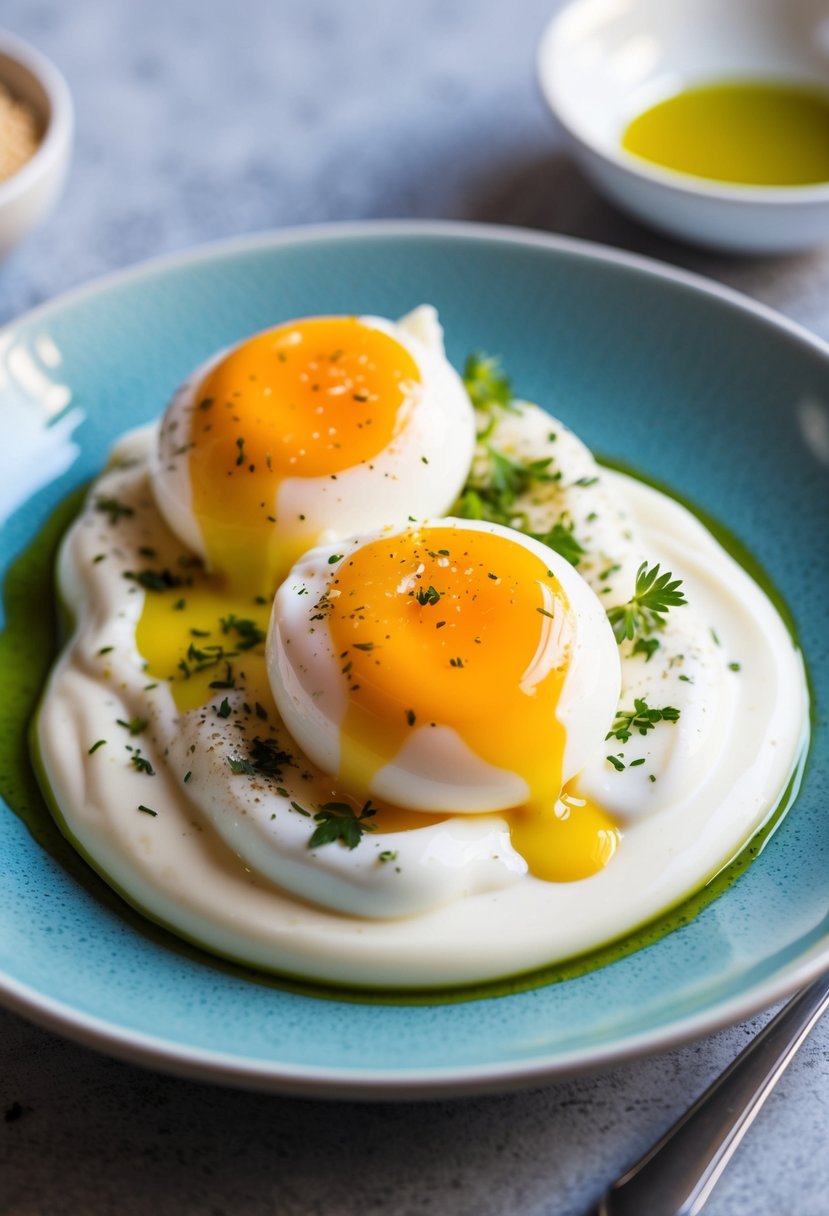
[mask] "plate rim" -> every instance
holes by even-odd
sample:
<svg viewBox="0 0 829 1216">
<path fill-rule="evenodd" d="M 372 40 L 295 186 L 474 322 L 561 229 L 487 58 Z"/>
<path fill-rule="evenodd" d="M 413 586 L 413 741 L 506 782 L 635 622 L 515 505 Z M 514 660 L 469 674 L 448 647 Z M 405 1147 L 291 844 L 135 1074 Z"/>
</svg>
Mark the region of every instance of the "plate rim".
<svg viewBox="0 0 829 1216">
<path fill-rule="evenodd" d="M 44 1028 L 121 1060 L 186 1078 L 295 1096 L 357 1100 L 428 1100 L 499 1093 L 602 1070 L 627 1061 L 665 1051 L 752 1017 L 816 978 L 829 964 L 829 935 L 772 979 L 753 985 L 708 1009 L 610 1043 L 524 1060 L 410 1070 L 281 1063 L 198 1047 L 189 1047 L 165 1037 L 123 1027 L 48 996 L 0 969 L 0 1004 Z M 20 327 L 95 296 L 172 270 L 261 250 L 378 237 L 439 238 L 540 249 L 620 267 L 684 287 L 752 315 L 822 356 L 829 364 L 829 342 L 764 303 L 708 277 L 641 254 L 579 238 L 520 227 L 470 221 L 384 219 L 301 225 L 222 238 L 155 257 L 96 277 L 63 292 L 13 318 L 0 327 L 0 344 Z"/>
</svg>

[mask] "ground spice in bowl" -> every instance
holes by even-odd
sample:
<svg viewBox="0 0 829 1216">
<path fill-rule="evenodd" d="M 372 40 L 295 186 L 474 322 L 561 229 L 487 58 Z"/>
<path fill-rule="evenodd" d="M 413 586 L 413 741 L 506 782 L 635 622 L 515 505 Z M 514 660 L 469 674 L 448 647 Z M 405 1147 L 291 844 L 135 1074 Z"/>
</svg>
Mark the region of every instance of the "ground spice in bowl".
<svg viewBox="0 0 829 1216">
<path fill-rule="evenodd" d="M 5 181 L 18 171 L 33 157 L 40 143 L 41 135 L 37 118 L 33 110 L 24 102 L 17 100 L 1 82 L 0 84 L 0 182 Z"/>
</svg>

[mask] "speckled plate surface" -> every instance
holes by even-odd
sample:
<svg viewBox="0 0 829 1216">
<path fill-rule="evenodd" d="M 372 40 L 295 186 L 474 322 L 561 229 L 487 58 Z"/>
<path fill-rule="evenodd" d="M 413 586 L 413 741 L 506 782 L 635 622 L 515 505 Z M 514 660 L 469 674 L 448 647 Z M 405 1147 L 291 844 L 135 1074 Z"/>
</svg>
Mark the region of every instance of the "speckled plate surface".
<svg viewBox="0 0 829 1216">
<path fill-rule="evenodd" d="M 20 814 L 20 784 L 15 772 L 0 771 L 0 1000 L 28 1017 L 101 1049 L 171 1071 L 282 1092 L 382 1098 L 470 1093 L 535 1083 L 658 1049 L 745 1017 L 806 981 L 829 962 L 829 807 L 826 796 L 829 675 L 825 529 L 829 499 L 829 348 L 797 327 L 727 290 L 655 263 L 589 245 L 522 232 L 466 225 L 390 223 L 289 232 L 221 245 L 121 275 L 40 308 L 0 334 L 0 407 L 5 431 L 0 463 L 0 564 L 5 576 L 66 495 L 99 469 L 112 440 L 127 427 L 155 417 L 188 371 L 214 349 L 285 317 L 322 312 L 400 314 L 425 300 L 438 306 L 456 366 L 475 348 L 500 353 L 519 394 L 549 405 L 596 450 L 661 480 L 729 526 L 760 559 L 793 611 L 814 684 L 816 725 L 810 760 L 799 799 L 748 871 L 689 923 L 646 948 L 576 978 L 522 992 L 455 1002 L 386 1004 L 317 995 L 234 972 L 144 926 L 42 828 L 31 834 Z M 7 580 L 5 611 L 44 611 L 13 577 Z M 22 738 L 15 766 L 27 767 L 20 726 L 0 707 L 0 728 Z"/>
</svg>

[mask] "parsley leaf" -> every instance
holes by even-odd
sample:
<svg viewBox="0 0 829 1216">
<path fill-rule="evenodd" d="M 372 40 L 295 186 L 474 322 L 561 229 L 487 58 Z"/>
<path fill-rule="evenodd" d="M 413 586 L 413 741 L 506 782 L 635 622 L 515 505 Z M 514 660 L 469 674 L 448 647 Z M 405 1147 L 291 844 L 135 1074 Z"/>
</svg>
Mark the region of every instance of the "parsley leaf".
<svg viewBox="0 0 829 1216">
<path fill-rule="evenodd" d="M 649 662 L 656 650 L 659 649 L 661 644 L 657 638 L 640 638 L 635 641 L 631 651 L 631 655 L 641 654 L 645 654 L 645 661 Z"/>
<path fill-rule="evenodd" d="M 625 744 L 635 731 L 644 736 L 659 722 L 676 722 L 680 716 L 680 711 L 673 707 L 651 708 L 644 698 L 634 698 L 634 710 L 617 710 L 613 725 L 605 738 L 615 738 Z"/>
<path fill-rule="evenodd" d="M 115 524 L 119 519 L 134 516 L 134 510 L 131 506 L 122 503 L 117 499 L 113 497 L 98 497 L 95 502 L 95 510 L 109 515 L 110 523 Z"/>
<path fill-rule="evenodd" d="M 560 473 L 552 468 L 552 457 L 523 462 L 510 457 L 492 444 L 487 444 L 485 450 L 487 458 L 486 467 L 481 469 L 468 480 L 453 510 L 452 514 L 469 519 L 481 519 L 528 532 L 527 521 L 516 501 L 534 485 L 560 481 Z"/>
<path fill-rule="evenodd" d="M 562 517 L 545 533 L 531 533 L 532 537 L 555 551 L 575 568 L 586 551 L 573 534 L 573 524 Z"/>
<path fill-rule="evenodd" d="M 478 410 L 489 410 L 493 405 L 508 408 L 513 398 L 511 382 L 501 369 L 499 359 L 480 353 L 472 353 L 466 359 L 462 379 L 466 390 L 474 408 Z"/>
<path fill-rule="evenodd" d="M 687 601 L 681 590 L 681 579 L 674 580 L 671 572 L 660 574 L 660 564 L 649 568 L 646 561 L 638 569 L 635 583 L 634 594 L 626 604 L 611 608 L 607 614 L 618 644 L 633 639 L 637 634 L 647 635 L 664 626 L 663 617 L 671 607 L 684 605 Z"/>
<path fill-rule="evenodd" d="M 366 823 L 376 812 L 369 799 L 357 814 L 349 804 L 340 802 L 330 802 L 323 804 L 313 818 L 317 825 L 308 843 L 308 848 L 314 848 L 341 840 L 349 849 L 354 849 L 360 842 L 364 833 L 375 830 L 375 825 Z"/>
</svg>

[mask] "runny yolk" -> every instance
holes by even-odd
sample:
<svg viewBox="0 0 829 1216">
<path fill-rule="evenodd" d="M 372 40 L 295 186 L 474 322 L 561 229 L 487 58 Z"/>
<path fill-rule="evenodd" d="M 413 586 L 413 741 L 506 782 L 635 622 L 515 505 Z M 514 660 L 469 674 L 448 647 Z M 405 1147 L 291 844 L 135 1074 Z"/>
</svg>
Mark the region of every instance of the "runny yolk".
<svg viewBox="0 0 829 1216">
<path fill-rule="evenodd" d="M 449 726 L 481 760 L 522 777 L 530 791 L 525 805 L 507 812 L 513 843 L 536 876 L 558 882 L 584 877 L 604 867 L 615 849 L 619 834 L 612 820 L 599 808 L 561 789 L 565 731 L 556 714 L 568 667 L 571 630 L 567 597 L 541 557 L 506 537 L 485 532 L 435 526 L 370 542 L 339 566 L 320 602 L 349 693 L 341 732 L 340 785 L 356 793 L 367 793 L 374 774 L 394 758 L 414 731 Z"/>
<path fill-rule="evenodd" d="M 298 521 L 278 518 L 279 485 L 287 478 L 335 477 L 341 470 L 369 462 L 385 449 L 406 424 L 421 379 L 418 365 L 406 349 L 391 336 L 352 317 L 320 317 L 296 321 L 256 335 L 230 352 L 208 372 L 195 391 L 186 450 L 192 494 L 192 506 L 204 539 L 210 568 L 227 576 L 234 587 L 268 594 L 309 543 L 308 535 L 291 540 Z"/>
</svg>

